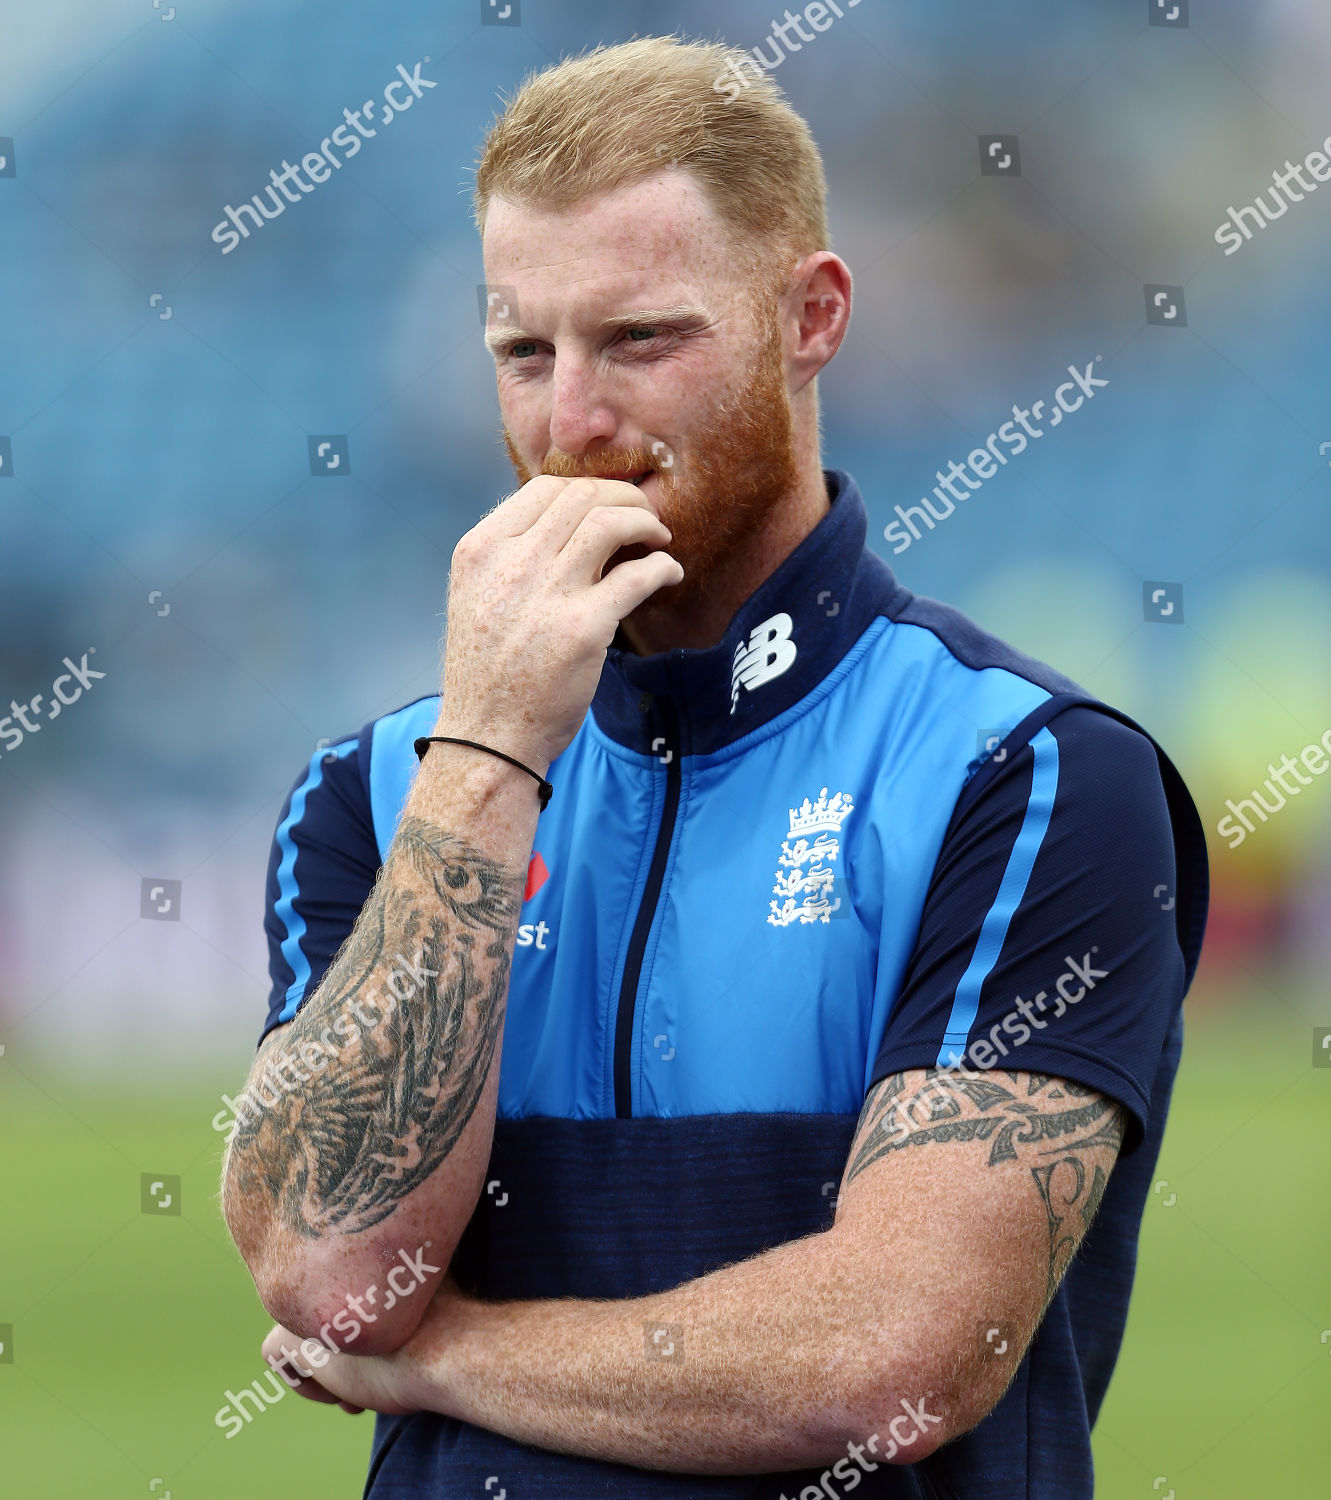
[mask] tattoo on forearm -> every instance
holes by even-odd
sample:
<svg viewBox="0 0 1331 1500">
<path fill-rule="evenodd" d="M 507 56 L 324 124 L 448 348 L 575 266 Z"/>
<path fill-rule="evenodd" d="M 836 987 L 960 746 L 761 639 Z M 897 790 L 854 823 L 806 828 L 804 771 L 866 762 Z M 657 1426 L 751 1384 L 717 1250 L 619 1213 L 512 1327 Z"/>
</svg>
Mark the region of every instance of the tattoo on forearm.
<svg viewBox="0 0 1331 1500">
<path fill-rule="evenodd" d="M 271 1039 L 275 1051 L 292 1052 L 337 1028 L 339 1050 L 335 1064 L 315 1071 L 298 1092 L 277 1091 L 277 1103 L 240 1122 L 229 1151 L 236 1188 L 242 1196 L 261 1195 L 290 1229 L 309 1237 L 364 1231 L 388 1217 L 401 1200 L 428 1178 L 452 1150 L 477 1107 L 501 1034 L 509 967 L 508 946 L 520 906 L 520 890 L 500 864 L 423 820 L 404 817 L 374 891 L 318 989 Z M 376 1008 L 373 999 L 398 962 L 398 955 L 418 955 L 420 981 L 406 999 Z"/>
<path fill-rule="evenodd" d="M 875 1162 L 894 1151 L 976 1140 L 989 1142 L 988 1166 L 1026 1159 L 1046 1212 L 1050 1231 L 1048 1295 L 1052 1295 L 1095 1214 L 1106 1187 L 1107 1171 L 1094 1148 L 1106 1147 L 1116 1154 L 1124 1135 L 1123 1109 L 1096 1091 L 1042 1074 L 993 1071 L 980 1078 L 944 1069 L 926 1069 L 923 1083 L 906 1088 L 906 1073 L 891 1074 L 869 1093 L 857 1126 L 856 1146 L 844 1180 L 846 1184 Z"/>
</svg>

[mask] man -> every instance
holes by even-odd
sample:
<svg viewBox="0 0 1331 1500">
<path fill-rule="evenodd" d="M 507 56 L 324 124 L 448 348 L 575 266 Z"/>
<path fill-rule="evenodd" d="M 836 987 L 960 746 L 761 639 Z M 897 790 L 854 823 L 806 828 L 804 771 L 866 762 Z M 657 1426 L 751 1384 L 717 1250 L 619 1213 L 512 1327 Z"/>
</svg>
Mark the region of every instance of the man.
<svg viewBox="0 0 1331 1500">
<path fill-rule="evenodd" d="M 522 486 L 465 535 L 453 555 L 442 690 L 315 754 L 283 809 L 269 871 L 272 1007 L 224 1166 L 226 1218 L 277 1326 L 263 1350 L 307 1396 L 379 1413 L 367 1495 L 688 1496 L 1090 1496 L 1090 1431 L 1116 1357 L 1204 919 L 1206 871 L 1200 824 L 1175 769 L 1137 726 L 943 606 L 910 595 L 866 545 L 866 507 L 849 475 L 821 469 L 816 378 L 846 333 L 851 275 L 827 244 L 822 166 L 806 127 L 767 78 L 725 90 L 727 49 L 649 38 L 566 62 L 527 81 L 488 136 L 476 181 L 504 435 Z"/>
</svg>

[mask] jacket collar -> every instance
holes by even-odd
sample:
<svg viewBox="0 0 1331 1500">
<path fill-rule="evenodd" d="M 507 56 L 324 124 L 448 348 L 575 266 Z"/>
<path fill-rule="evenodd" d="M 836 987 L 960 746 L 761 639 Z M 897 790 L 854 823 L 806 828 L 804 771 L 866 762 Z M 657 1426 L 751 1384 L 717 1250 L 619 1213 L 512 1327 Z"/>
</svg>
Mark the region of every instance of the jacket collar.
<svg viewBox="0 0 1331 1500">
<path fill-rule="evenodd" d="M 813 689 L 842 658 L 897 589 L 889 569 L 865 545 L 868 515 L 856 483 L 842 470 L 824 470 L 830 506 L 814 528 L 739 608 L 718 644 L 706 649 L 675 648 L 643 657 L 612 644 L 591 707 L 598 726 L 612 739 L 631 749 L 665 758 L 667 749 L 681 755 L 711 753 L 777 717 Z"/>
</svg>

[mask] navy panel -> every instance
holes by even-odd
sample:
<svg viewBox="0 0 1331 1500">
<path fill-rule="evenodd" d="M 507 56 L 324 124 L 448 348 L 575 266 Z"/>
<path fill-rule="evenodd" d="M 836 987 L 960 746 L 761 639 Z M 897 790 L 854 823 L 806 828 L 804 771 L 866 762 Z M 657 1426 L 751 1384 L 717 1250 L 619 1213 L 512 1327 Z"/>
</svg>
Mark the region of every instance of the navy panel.
<svg viewBox="0 0 1331 1500">
<path fill-rule="evenodd" d="M 843 1494 L 840 1477 L 822 1468 L 744 1476 L 711 1476 L 643 1469 L 534 1448 L 458 1421 L 420 1412 L 405 1418 L 377 1417 L 370 1470 L 363 1496 L 368 1500 L 473 1500 L 498 1494 L 497 1478 L 508 1496 L 544 1500 L 587 1500 L 608 1496 L 618 1500 L 797 1500 L 812 1485 L 820 1496 Z M 973 1500 L 1090 1500 L 1090 1489 L 1027 1491 L 1023 1479 L 977 1487 L 973 1478 L 959 1491 L 939 1478 L 938 1455 L 924 1463 L 910 1466 L 876 1465 L 876 1472 L 863 1472 L 855 1494 L 863 1500 Z M 824 1473 L 831 1488 L 818 1487 Z"/>
<path fill-rule="evenodd" d="M 668 1289 L 786 1241 L 831 1227 L 836 1191 L 857 1122 L 852 1116 L 752 1115 L 577 1121 L 542 1118 L 497 1121 L 487 1178 L 501 1187 L 483 1196 L 449 1267 L 461 1287 L 491 1298 L 575 1297 L 623 1299 Z M 822 1469 L 753 1476 L 706 1476 L 643 1470 L 536 1449 L 455 1419 L 420 1413 L 378 1419 L 366 1496 L 440 1499 L 484 1495 L 486 1478 L 496 1475 L 509 1493 L 563 1500 L 602 1496 L 638 1500 L 671 1497 L 718 1500 L 794 1500 L 804 1487 L 818 1484 Z M 922 1465 L 887 1467 L 863 1475 L 858 1492 L 866 1496 L 921 1500 L 946 1493 L 925 1479 L 934 1461 Z"/>
<path fill-rule="evenodd" d="M 1019 902 L 984 967 L 983 982 L 969 1016 L 969 1065 L 1051 1073 L 1100 1090 L 1124 1104 L 1131 1116 L 1123 1151 L 1133 1151 L 1142 1139 L 1162 1047 L 1185 989 L 1185 965 L 1175 922 L 1175 844 L 1155 748 L 1145 736 L 1091 707 L 1075 706 L 1055 715 L 1034 737 L 1052 735 L 1058 747 L 1055 802 Z M 1028 822 L 1037 755 L 1028 744 L 988 770 L 979 793 L 962 799 L 935 869 L 916 948 L 899 1001 L 889 1018 L 872 1075 L 874 1081 L 905 1068 L 936 1067 L 956 1002 L 983 946 L 987 913 L 1001 902 L 1001 887 Z M 1089 987 L 1077 976 L 1079 966 L 1101 975 Z M 988 1043 L 988 1052 L 976 1052 L 980 1037 Z"/>
<path fill-rule="evenodd" d="M 1141 725 L 1120 710 L 1079 692 L 1055 694 L 1012 729 L 999 748 L 1011 752 L 1031 738 L 1038 729 L 1072 706 L 1088 706 L 1135 731 L 1153 745 L 1172 825 L 1175 850 L 1176 898 L 1173 904 L 1178 939 L 1185 959 L 1185 990 L 1191 986 L 1200 957 L 1209 910 L 1209 860 L 1205 832 L 1197 808 L 1177 767 Z M 953 818 L 959 818 L 975 797 L 982 795 L 990 779 L 1001 772 L 1001 755 L 995 754 L 973 768 L 971 779 L 957 804 Z"/>
<path fill-rule="evenodd" d="M 1043 848 L 1059 789 L 1059 759 L 1057 739 L 1043 726 L 1029 743 L 1033 758 L 1028 792 L 1020 826 L 1010 847 L 997 893 L 983 919 L 968 966 L 955 991 L 937 1063 L 939 1067 L 960 1065 L 978 1014 L 980 994 L 1003 953 L 1013 919 L 1027 899 L 1035 863 Z"/>
<path fill-rule="evenodd" d="M 359 741 L 353 736 L 316 753 L 283 802 L 269 858 L 264 924 L 268 942 L 271 985 L 267 1017 L 259 1040 L 292 1015 L 316 987 L 351 930 L 373 886 L 380 864 L 362 771 Z"/>
<path fill-rule="evenodd" d="M 1095 1490 L 1089 1432 L 1097 1418 L 1121 1345 L 1134 1275 L 1140 1219 L 1154 1179 L 1171 1093 L 1182 1049 L 1182 1010 L 1175 1012 L 1152 1088 L 1148 1124 L 1140 1149 L 1118 1161 L 1110 1177 L 1097 1218 L 1082 1243 L 1009 1391 L 985 1420 L 967 1434 L 942 1448 L 926 1466 L 948 1493 L 988 1499 L 1090 1500 Z"/>
<path fill-rule="evenodd" d="M 498 1179 L 503 1190 L 483 1197 L 459 1244 L 452 1268 L 459 1285 L 491 1298 L 553 1297 L 626 1298 L 663 1291 L 802 1235 L 827 1229 L 856 1124 L 854 1115 L 758 1114 L 583 1120 L 536 1117 L 497 1121 L 487 1181 Z"/>
<path fill-rule="evenodd" d="M 972 669 L 1003 668 L 1044 688 L 1052 694 L 1070 693 L 1085 698 L 1085 692 L 1071 679 L 1047 665 L 1021 652 L 984 630 L 955 608 L 925 596 L 915 595 L 898 584 L 888 609 L 893 618 L 903 623 L 920 625 L 934 633 L 956 659 Z"/>
<path fill-rule="evenodd" d="M 1136 1264 L 1139 1229 L 1145 1205 L 1150 1196 L 1183 1044 L 1184 1022 L 1181 1008 L 1175 1015 L 1161 1055 L 1153 1087 L 1146 1136 L 1138 1151 L 1117 1161 L 1098 1214 L 1066 1276 L 1064 1287 L 1072 1327 L 1077 1331 L 1077 1347 L 1089 1421 L 1094 1424 L 1110 1380 L 1122 1340 Z M 1056 1404 L 1066 1402 L 1066 1392 L 1051 1392 L 1045 1406 L 1051 1421 Z"/>
</svg>

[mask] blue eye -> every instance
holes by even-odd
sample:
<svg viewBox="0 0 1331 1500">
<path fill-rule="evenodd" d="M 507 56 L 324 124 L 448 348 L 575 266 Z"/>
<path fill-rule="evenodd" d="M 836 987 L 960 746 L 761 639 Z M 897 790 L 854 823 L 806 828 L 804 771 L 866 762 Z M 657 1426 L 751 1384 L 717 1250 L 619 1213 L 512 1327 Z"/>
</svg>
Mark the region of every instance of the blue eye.
<svg viewBox="0 0 1331 1500">
<path fill-rule="evenodd" d="M 648 326 L 650 327 L 632 327 L 627 330 L 628 338 L 635 341 L 647 341 L 659 335 L 660 329 Z"/>
<path fill-rule="evenodd" d="M 522 341 L 510 347 L 509 353 L 511 357 L 522 358 L 530 357 L 536 353 L 536 345 L 534 341 Z"/>
</svg>

